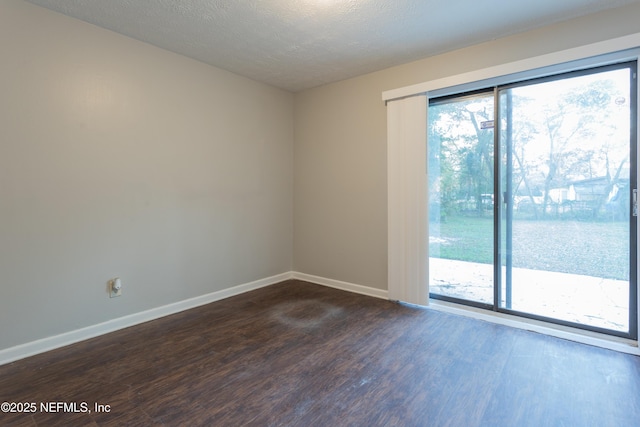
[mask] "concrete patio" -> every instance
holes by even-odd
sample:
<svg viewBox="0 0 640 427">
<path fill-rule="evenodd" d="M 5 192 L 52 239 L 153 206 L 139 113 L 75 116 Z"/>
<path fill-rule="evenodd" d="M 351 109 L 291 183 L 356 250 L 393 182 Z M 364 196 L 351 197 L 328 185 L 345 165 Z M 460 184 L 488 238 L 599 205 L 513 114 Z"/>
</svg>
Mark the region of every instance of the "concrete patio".
<svg viewBox="0 0 640 427">
<path fill-rule="evenodd" d="M 513 310 L 616 331 L 627 332 L 629 328 L 629 283 L 625 281 L 570 274 L 519 268 L 513 268 L 512 273 L 513 277 L 511 310 Z M 452 297 L 493 304 L 493 265 L 436 258 L 429 258 L 429 274 L 430 292 Z M 501 306 L 504 306 L 504 283 L 503 288 Z"/>
</svg>

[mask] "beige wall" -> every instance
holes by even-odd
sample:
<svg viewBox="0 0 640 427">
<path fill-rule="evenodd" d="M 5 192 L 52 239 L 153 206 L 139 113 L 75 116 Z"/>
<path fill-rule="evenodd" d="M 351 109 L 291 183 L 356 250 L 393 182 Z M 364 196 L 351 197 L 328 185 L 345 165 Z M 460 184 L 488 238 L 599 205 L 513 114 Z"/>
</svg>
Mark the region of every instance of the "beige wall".
<svg viewBox="0 0 640 427">
<path fill-rule="evenodd" d="M 386 178 L 386 110 L 380 96 L 383 91 L 536 56 L 629 34 L 640 32 L 640 3 L 630 6 L 569 21 L 541 29 L 486 43 L 299 93 L 295 97 L 294 210 L 294 270 L 309 274 L 387 290 L 387 201 Z"/>
<path fill-rule="evenodd" d="M 0 290 L 0 350 L 288 271 L 292 268 L 292 207 L 293 95 L 17 0 L 0 1 Z M 109 299 L 105 283 L 117 275 L 123 280 L 123 297 Z"/>
</svg>

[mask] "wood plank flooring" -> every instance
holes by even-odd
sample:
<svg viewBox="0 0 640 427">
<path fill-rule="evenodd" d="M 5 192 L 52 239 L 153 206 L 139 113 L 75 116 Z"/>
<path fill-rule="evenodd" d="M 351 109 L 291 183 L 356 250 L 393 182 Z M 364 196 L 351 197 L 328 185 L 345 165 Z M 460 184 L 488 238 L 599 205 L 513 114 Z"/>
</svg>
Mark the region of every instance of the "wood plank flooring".
<svg viewBox="0 0 640 427">
<path fill-rule="evenodd" d="M 0 413 L 1 426 L 377 426 L 640 426 L 640 358 L 437 311 L 407 306 L 298 281 L 288 281 L 0 367 L 0 402 L 33 402 L 38 405 L 35 414 Z M 41 412 L 40 402 L 59 402 L 85 404 L 91 412 Z M 95 412 L 94 403 L 109 405 L 110 412 Z"/>
</svg>

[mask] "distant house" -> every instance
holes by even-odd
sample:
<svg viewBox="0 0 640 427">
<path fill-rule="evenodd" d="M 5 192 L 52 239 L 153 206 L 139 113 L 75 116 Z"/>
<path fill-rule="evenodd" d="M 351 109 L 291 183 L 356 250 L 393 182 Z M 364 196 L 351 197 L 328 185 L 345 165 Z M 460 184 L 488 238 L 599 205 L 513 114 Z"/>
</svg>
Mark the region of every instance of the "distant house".
<svg viewBox="0 0 640 427">
<path fill-rule="evenodd" d="M 599 177 L 574 181 L 562 187 L 554 188 L 549 191 L 549 198 L 551 203 L 547 208 L 547 212 L 559 214 L 571 213 L 575 216 L 582 217 L 586 215 L 596 218 L 604 214 L 612 215 L 617 218 L 624 217 L 629 198 L 627 190 L 629 185 L 628 177 L 620 178 L 611 183 L 609 177 Z"/>
</svg>

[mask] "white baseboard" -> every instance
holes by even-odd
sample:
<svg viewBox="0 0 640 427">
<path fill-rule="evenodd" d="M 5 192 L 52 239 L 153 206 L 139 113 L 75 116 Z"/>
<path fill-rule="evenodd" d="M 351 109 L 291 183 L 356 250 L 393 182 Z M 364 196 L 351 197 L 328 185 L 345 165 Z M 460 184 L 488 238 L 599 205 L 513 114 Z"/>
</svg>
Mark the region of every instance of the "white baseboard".
<svg viewBox="0 0 640 427">
<path fill-rule="evenodd" d="M 297 272 L 292 272 L 292 278 L 295 279 L 305 281 L 333 288 L 351 292 L 383 299 L 388 299 L 388 291 L 369 287 L 346 282 L 326 278 Z"/>
<path fill-rule="evenodd" d="M 98 324 L 8 348 L 0 351 L 0 366 L 11 362 L 95 337 L 183 311 L 240 294 L 291 279 L 295 276 L 293 272 L 287 272 L 278 275 L 243 284 L 197 297 L 192 298 L 141 312 L 114 319 Z"/>
</svg>

